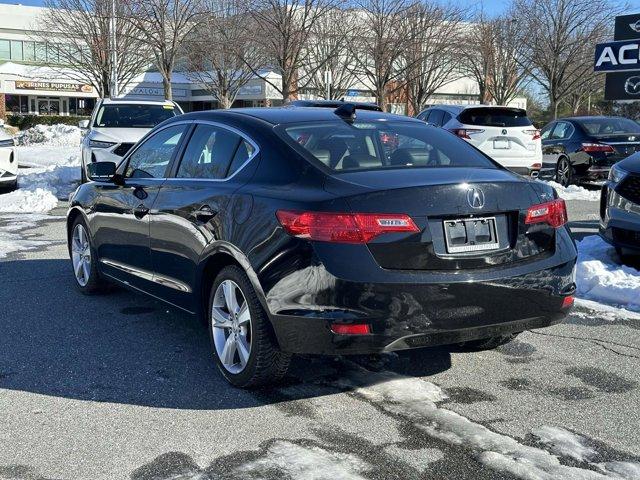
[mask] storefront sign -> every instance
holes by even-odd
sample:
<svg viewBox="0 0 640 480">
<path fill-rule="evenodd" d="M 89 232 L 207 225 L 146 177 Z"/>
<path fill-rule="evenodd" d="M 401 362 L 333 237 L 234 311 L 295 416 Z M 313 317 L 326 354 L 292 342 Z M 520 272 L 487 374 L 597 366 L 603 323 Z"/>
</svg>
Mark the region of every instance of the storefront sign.
<svg viewBox="0 0 640 480">
<path fill-rule="evenodd" d="M 160 87 L 133 86 L 127 86 L 122 88 L 121 93 L 122 96 L 133 96 L 156 97 L 164 98 L 164 88 Z M 187 96 L 187 91 L 184 89 L 172 89 L 172 93 L 174 98 L 181 98 Z"/>
<path fill-rule="evenodd" d="M 15 81 L 15 90 L 26 90 L 49 91 L 64 92 L 87 93 L 93 93 L 94 89 L 91 85 L 85 84 L 66 83 L 58 82 L 25 81 Z"/>
<path fill-rule="evenodd" d="M 615 24 L 614 41 L 597 45 L 595 55 L 594 70 L 607 72 L 605 83 L 605 100 L 640 100 L 640 14 L 616 16 Z"/>
</svg>

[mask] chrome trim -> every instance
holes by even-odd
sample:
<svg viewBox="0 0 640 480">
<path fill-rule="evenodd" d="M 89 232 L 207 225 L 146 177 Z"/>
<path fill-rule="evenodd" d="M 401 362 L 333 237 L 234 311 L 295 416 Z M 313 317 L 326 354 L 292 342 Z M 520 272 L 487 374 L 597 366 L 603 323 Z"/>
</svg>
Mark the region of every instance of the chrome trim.
<svg viewBox="0 0 640 480">
<path fill-rule="evenodd" d="M 100 262 L 108 266 L 110 266 L 137 277 L 186 293 L 191 293 L 192 291 L 190 287 L 185 283 L 173 278 L 161 275 L 142 269 L 137 268 L 127 264 L 113 260 L 101 258 Z"/>
<path fill-rule="evenodd" d="M 185 181 L 184 180 L 192 181 L 215 182 L 224 182 L 233 178 L 237 174 L 260 153 L 260 147 L 253 139 L 247 136 L 247 134 L 236 128 L 217 122 L 206 120 L 197 120 L 197 119 L 192 122 L 196 125 L 209 125 L 228 130 L 234 133 L 252 145 L 254 149 L 254 153 L 230 176 L 224 178 L 218 179 L 184 177 L 170 177 L 166 179 L 170 181 L 173 180 Z M 181 164 L 184 156 L 184 152 L 183 151 L 183 157 L 179 159 Z M 179 171 L 180 165 L 178 165 L 176 173 Z"/>
</svg>

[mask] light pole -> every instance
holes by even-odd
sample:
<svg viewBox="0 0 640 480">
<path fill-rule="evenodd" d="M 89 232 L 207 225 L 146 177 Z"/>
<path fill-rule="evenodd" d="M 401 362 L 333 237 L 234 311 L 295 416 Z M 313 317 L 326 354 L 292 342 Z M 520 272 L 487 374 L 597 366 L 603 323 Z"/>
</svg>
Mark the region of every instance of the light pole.
<svg viewBox="0 0 640 480">
<path fill-rule="evenodd" d="M 110 96 L 115 97 L 119 96 L 118 71 L 117 43 L 116 26 L 116 0 L 111 0 L 111 9 L 109 21 L 109 41 L 110 45 L 111 77 Z"/>
</svg>

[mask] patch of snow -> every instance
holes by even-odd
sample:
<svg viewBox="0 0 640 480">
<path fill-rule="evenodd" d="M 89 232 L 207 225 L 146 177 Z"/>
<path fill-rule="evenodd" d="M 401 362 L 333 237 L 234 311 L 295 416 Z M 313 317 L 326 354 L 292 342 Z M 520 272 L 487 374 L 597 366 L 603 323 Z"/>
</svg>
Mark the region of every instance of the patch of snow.
<svg viewBox="0 0 640 480">
<path fill-rule="evenodd" d="M 6 194 L 0 195 L 0 212 L 7 213 L 7 212 L 18 213 L 44 213 L 56 207 L 58 201 L 54 194 L 50 191 L 42 188 L 36 188 L 32 190 L 27 190 L 19 189 Z"/>
<path fill-rule="evenodd" d="M 61 124 L 55 125 L 37 125 L 16 135 L 17 140 L 19 145 L 23 145 L 27 146 L 32 145 L 63 146 L 79 146 L 81 139 L 81 131 L 79 127 Z"/>
<path fill-rule="evenodd" d="M 41 145 L 39 146 L 20 146 L 16 147 L 16 156 L 19 166 L 22 167 L 20 173 L 24 173 L 24 167 L 45 167 L 58 165 L 74 155 L 79 158 L 80 152 L 80 146 L 64 147 L 60 147 Z"/>
<path fill-rule="evenodd" d="M 581 186 L 576 185 L 572 185 L 565 187 L 554 181 L 540 181 L 553 187 L 557 192 L 559 197 L 565 200 L 599 201 L 600 197 L 600 190 L 589 190 Z"/>
<path fill-rule="evenodd" d="M 410 419 L 416 427 L 421 429 L 431 436 L 453 445 L 459 445 L 475 451 L 479 460 L 488 467 L 500 471 L 504 471 L 523 479 L 532 480 L 552 480 L 561 478 L 567 480 L 595 480 L 631 478 L 621 466 L 617 470 L 601 468 L 602 473 L 593 470 L 563 465 L 557 456 L 543 449 L 522 444 L 514 438 L 494 432 L 482 425 L 474 422 L 458 413 L 436 406 L 439 396 L 433 393 L 441 391 L 439 387 L 419 379 L 401 376 L 388 372 L 373 372 L 362 369 L 356 369 L 345 374 L 342 385 L 354 389 L 355 393 L 389 413 Z M 417 386 L 417 381 L 428 385 L 423 388 Z"/>
<path fill-rule="evenodd" d="M 575 305 L 578 307 L 583 307 L 591 311 L 588 312 L 583 312 L 578 309 L 573 309 L 572 314 L 581 317 L 591 317 L 593 311 L 598 312 L 598 318 L 613 321 L 620 318 L 624 318 L 626 320 L 640 320 L 640 313 L 631 311 L 626 309 L 607 305 L 597 302 L 579 298 L 575 300 Z"/>
<path fill-rule="evenodd" d="M 275 469 L 286 473 L 288 478 L 295 480 L 322 480 L 326 479 L 339 480 L 366 480 L 360 473 L 371 468 L 369 465 L 354 455 L 341 453 L 331 452 L 315 446 L 303 446 L 285 441 L 276 441 L 268 450 L 265 457 L 245 464 L 238 469 L 240 473 L 250 474 L 255 473 L 259 474 L 269 470 Z"/>
<path fill-rule="evenodd" d="M 21 233 L 25 229 L 36 227 L 36 222 L 51 217 L 35 214 L 33 215 L 21 215 L 20 217 L 4 216 L 0 216 L 0 223 L 2 223 L 0 230 L 0 258 L 4 258 L 12 253 L 38 249 L 49 244 L 50 242 L 26 236 Z"/>
<path fill-rule="evenodd" d="M 558 427 L 543 426 L 532 430 L 531 433 L 539 439 L 543 443 L 548 445 L 554 453 L 561 455 L 570 457 L 578 461 L 586 461 L 591 459 L 598 453 L 593 449 L 585 445 L 585 440 L 584 438 L 569 431 Z"/>
<path fill-rule="evenodd" d="M 577 294 L 582 298 L 612 305 L 621 306 L 634 311 L 640 311 L 640 271 L 628 266 L 618 264 L 615 250 L 597 235 L 585 237 L 582 241 L 577 243 L 578 251 L 577 276 Z"/>
<path fill-rule="evenodd" d="M 600 470 L 608 474 L 618 475 L 617 478 L 628 479 L 640 479 L 640 463 L 634 462 L 612 461 L 613 462 L 608 462 L 597 464 L 596 465 Z"/>
</svg>

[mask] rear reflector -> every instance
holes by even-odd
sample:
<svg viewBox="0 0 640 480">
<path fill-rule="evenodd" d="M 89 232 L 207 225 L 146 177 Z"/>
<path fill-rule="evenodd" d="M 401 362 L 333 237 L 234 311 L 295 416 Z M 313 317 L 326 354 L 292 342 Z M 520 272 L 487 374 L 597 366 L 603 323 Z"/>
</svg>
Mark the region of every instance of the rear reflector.
<svg viewBox="0 0 640 480">
<path fill-rule="evenodd" d="M 451 129 L 450 131 L 459 137 L 465 139 L 471 139 L 471 135 L 478 134 L 484 132 L 484 130 L 482 129 L 468 129 L 461 128 L 459 129 Z"/>
<path fill-rule="evenodd" d="M 343 243 L 366 243 L 383 234 L 394 232 L 407 232 L 412 233 L 419 232 L 418 228 L 410 217 L 404 214 L 344 213 L 318 212 L 308 212 L 277 210 L 276 216 L 286 232 L 293 236 L 310 240 Z"/>
<path fill-rule="evenodd" d="M 562 304 L 561 308 L 568 308 L 572 306 L 573 306 L 575 300 L 574 296 L 568 296 L 563 298 Z"/>
<path fill-rule="evenodd" d="M 531 224 L 546 223 L 555 228 L 559 228 L 567 223 L 567 216 L 566 205 L 563 199 L 557 199 L 552 201 L 532 206 L 528 209 L 525 221 L 526 224 Z"/>
<path fill-rule="evenodd" d="M 335 323 L 331 325 L 331 331 L 334 333 L 344 335 L 366 335 L 371 333 L 370 328 L 368 324 L 337 324 Z"/>
<path fill-rule="evenodd" d="M 598 152 L 605 153 L 613 153 L 615 152 L 614 148 L 610 145 L 601 144 L 595 143 L 582 143 L 581 147 L 584 152 L 589 153 L 594 153 Z"/>
</svg>

